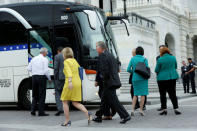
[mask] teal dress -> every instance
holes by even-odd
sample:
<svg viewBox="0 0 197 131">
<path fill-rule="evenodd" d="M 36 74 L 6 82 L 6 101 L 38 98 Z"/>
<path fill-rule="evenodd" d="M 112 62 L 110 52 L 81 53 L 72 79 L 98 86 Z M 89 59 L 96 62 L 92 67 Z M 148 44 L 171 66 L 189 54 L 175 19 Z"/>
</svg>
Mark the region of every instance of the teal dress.
<svg viewBox="0 0 197 131">
<path fill-rule="evenodd" d="M 127 68 L 127 72 L 131 73 L 133 74 L 132 78 L 132 82 L 134 90 L 134 95 L 137 96 L 145 96 L 149 94 L 148 89 L 148 80 L 143 78 L 143 77 L 135 72 L 135 69 L 138 62 L 144 62 L 145 59 L 145 63 L 148 68 L 148 63 L 147 59 L 146 59 L 141 55 L 137 55 L 132 58 L 131 59 Z"/>
<path fill-rule="evenodd" d="M 158 59 L 157 64 L 155 70 L 155 71 L 157 74 L 157 81 L 175 80 L 179 78 L 179 76 L 176 70 L 177 68 L 177 62 L 175 57 L 169 54 L 164 54 L 163 56 Z"/>
</svg>

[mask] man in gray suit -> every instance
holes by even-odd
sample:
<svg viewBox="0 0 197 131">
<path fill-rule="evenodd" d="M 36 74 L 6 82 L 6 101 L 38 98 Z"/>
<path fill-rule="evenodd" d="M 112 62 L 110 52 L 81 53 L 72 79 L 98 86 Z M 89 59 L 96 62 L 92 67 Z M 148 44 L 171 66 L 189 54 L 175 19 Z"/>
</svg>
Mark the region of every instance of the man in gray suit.
<svg viewBox="0 0 197 131">
<path fill-rule="evenodd" d="M 63 72 L 64 66 L 64 61 L 63 54 L 61 52 L 63 48 L 64 47 L 59 47 L 57 50 L 57 55 L 55 56 L 54 65 L 54 77 L 55 91 L 55 95 L 56 103 L 58 111 L 55 115 L 58 116 L 62 113 L 63 113 L 63 108 L 62 101 L 60 99 L 62 91 L 64 86 L 65 80 L 65 76 Z"/>
</svg>

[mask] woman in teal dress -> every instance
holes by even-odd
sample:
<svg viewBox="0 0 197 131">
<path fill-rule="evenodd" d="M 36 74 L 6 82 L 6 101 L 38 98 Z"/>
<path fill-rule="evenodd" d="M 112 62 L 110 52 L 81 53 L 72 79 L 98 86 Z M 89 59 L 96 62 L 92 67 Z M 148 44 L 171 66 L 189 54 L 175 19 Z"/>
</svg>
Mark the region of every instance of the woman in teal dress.
<svg viewBox="0 0 197 131">
<path fill-rule="evenodd" d="M 135 69 L 138 62 L 145 62 L 145 63 L 148 68 L 148 62 L 146 58 L 142 56 L 144 55 L 144 49 L 141 47 L 137 47 L 136 50 L 136 56 L 135 56 L 132 58 L 131 59 L 128 66 L 127 71 L 128 72 L 133 74 L 132 81 L 133 86 L 134 90 L 134 97 L 132 103 L 132 110 L 131 115 L 134 116 L 135 107 L 138 95 L 139 96 L 141 96 L 140 103 L 140 113 L 143 117 L 144 116 L 143 107 L 145 99 L 145 95 L 146 97 L 149 93 L 148 92 L 148 79 L 145 79 L 140 75 L 135 72 Z"/>
</svg>

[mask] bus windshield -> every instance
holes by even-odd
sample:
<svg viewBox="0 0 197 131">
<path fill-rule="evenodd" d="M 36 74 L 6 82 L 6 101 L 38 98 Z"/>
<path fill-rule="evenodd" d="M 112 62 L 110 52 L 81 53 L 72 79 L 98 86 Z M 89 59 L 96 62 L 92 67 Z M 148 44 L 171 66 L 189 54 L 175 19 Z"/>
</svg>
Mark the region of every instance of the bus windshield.
<svg viewBox="0 0 197 131">
<path fill-rule="evenodd" d="M 105 40 L 103 35 L 101 31 L 101 24 L 97 16 L 98 15 L 96 15 L 94 23 L 94 28 L 92 28 L 89 22 L 90 22 L 88 16 L 85 12 L 76 12 L 75 15 L 76 15 L 80 25 L 82 32 L 82 38 L 84 43 L 83 44 L 84 49 L 85 49 L 84 53 L 84 57 L 91 58 L 95 59 L 94 58 L 98 57 L 98 53 L 96 51 L 96 42 L 100 41 L 104 41 Z"/>
</svg>

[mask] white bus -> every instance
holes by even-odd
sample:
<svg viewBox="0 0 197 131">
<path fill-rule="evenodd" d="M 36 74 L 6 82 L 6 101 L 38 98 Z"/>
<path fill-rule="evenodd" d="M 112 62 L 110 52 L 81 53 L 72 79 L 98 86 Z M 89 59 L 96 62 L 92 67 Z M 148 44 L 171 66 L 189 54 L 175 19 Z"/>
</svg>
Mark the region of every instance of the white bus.
<svg viewBox="0 0 197 131">
<path fill-rule="evenodd" d="M 27 3 L 13 4 L 0 6 L 0 103 L 15 103 L 24 108 L 29 109 L 31 102 L 31 76 L 27 70 L 27 66 L 33 57 L 39 55 L 39 49 L 43 47 L 47 48 L 49 52 L 47 57 L 50 61 L 49 65 L 52 78 L 53 76 L 53 61 L 56 51 L 59 46 L 66 47 L 70 47 L 73 49 L 75 57 L 79 63 L 85 70 L 86 76 L 84 80 L 87 86 L 83 87 L 82 96 L 83 102 L 89 102 L 98 98 L 97 92 L 98 88 L 94 87 L 94 83 L 97 65 L 97 61 L 98 55 L 96 51 L 96 41 L 106 41 L 109 51 L 114 55 L 118 63 L 119 59 L 117 49 L 113 34 L 109 23 L 104 13 L 101 9 L 94 7 L 75 3 L 63 2 L 38 2 L 36 3 Z M 54 90 L 54 84 L 47 84 L 46 104 L 51 104 L 55 103 Z"/>
</svg>

